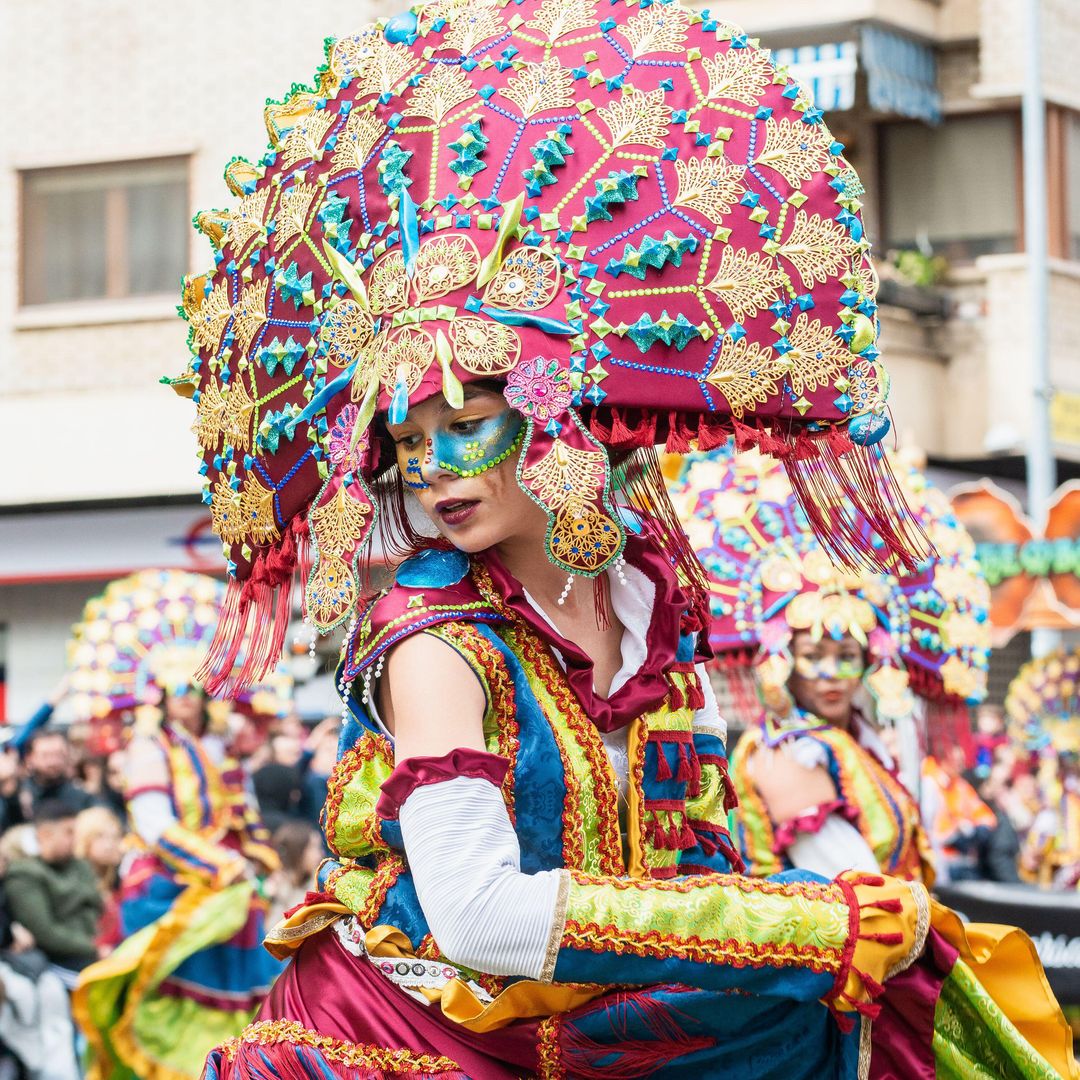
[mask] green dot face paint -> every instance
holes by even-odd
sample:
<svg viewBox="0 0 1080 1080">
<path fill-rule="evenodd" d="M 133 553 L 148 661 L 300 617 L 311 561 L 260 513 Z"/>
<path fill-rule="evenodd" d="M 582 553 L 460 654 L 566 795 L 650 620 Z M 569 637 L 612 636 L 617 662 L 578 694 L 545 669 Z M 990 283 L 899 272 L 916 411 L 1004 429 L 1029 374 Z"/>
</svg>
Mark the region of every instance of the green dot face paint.
<svg viewBox="0 0 1080 1080">
<path fill-rule="evenodd" d="M 795 657 L 794 666 L 797 673 L 808 680 L 827 679 L 845 680 L 861 678 L 865 672 L 865 663 L 861 660 L 828 657 L 817 659 L 805 656 Z"/>
<path fill-rule="evenodd" d="M 494 467 L 511 456 L 521 443 L 524 431 L 524 418 L 514 409 L 508 407 L 493 416 L 470 418 L 467 414 L 448 420 L 445 426 L 441 426 L 427 439 L 418 436 L 400 441 L 397 445 L 398 466 L 408 487 L 418 490 L 429 486 L 425 477 L 435 470 L 448 471 L 463 477 L 476 476 Z"/>
</svg>

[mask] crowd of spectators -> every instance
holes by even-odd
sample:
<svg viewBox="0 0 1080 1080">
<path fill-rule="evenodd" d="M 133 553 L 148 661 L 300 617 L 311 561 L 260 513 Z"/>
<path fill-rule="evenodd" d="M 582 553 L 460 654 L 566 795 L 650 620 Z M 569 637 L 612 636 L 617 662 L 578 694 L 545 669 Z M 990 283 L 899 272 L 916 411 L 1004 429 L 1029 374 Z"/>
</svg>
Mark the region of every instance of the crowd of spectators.
<svg viewBox="0 0 1080 1080">
<path fill-rule="evenodd" d="M 125 749 L 110 747 L 90 725 L 49 726 L 53 703 L 48 703 L 25 727 L 6 728 L 7 741 L 0 746 L 0 1080 L 73 1080 L 80 1075 L 75 1056 L 53 1050 L 78 1045 L 66 999 L 82 968 L 108 955 L 121 943 L 118 889 L 123 861 L 136 847 L 128 831 L 124 797 Z M 334 761 L 340 721 L 335 717 L 310 727 L 293 715 L 234 741 L 230 749 L 244 769 L 251 799 L 258 807 L 282 866 L 261 885 L 269 906 L 267 926 L 302 900 L 325 853 L 318 821 Z"/>
<path fill-rule="evenodd" d="M 924 761 L 921 800 L 922 817 L 934 852 L 939 882 L 984 880 L 1009 884 L 1026 883 L 1054 889 L 1074 889 L 1080 879 L 1080 837 L 1068 821 L 1080 808 L 1080 786 L 1077 782 L 1076 755 L 1028 752 L 1016 746 L 1006 735 L 1004 711 L 998 706 L 990 704 L 978 708 L 974 735 L 970 748 L 952 747 L 939 761 L 931 758 Z"/>
</svg>

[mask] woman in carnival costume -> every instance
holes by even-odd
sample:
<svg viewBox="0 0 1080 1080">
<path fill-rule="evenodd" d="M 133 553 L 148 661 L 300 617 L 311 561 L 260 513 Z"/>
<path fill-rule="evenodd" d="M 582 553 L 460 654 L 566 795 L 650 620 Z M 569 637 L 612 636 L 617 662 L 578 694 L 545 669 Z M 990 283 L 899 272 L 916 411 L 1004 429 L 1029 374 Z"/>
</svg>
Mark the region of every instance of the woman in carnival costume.
<svg viewBox="0 0 1080 1080">
<path fill-rule="evenodd" d="M 974 543 L 951 514 L 946 498 L 902 455 L 891 455 L 907 505 L 935 547 L 935 555 L 912 570 L 889 558 L 889 572 L 849 572 L 834 565 L 813 534 L 780 466 L 754 451 L 739 453 L 730 447 L 685 457 L 670 488 L 672 501 L 707 572 L 711 597 L 710 645 L 739 709 L 751 723 L 732 754 L 730 776 L 739 802 L 734 815 L 737 846 L 749 873 L 759 877 L 797 868 L 832 877 L 854 868 L 934 884 L 935 860 L 920 818 L 916 690 L 932 724 L 943 716 L 961 715 L 984 697 L 989 644 L 986 622 L 990 594 L 974 556 Z M 971 924 L 962 931 L 954 914 L 934 904 L 932 942 L 923 968 L 935 967 L 941 982 L 935 993 L 935 1024 L 946 1029 L 971 1009 L 984 1012 L 989 1027 L 1009 1016 L 1024 1028 L 1025 995 L 1049 1000 L 1043 974 L 1028 936 L 1011 928 Z M 981 1035 L 974 1035 L 965 1049 L 980 1065 L 1024 1073 L 1022 1064 Z M 880 1023 L 893 1024 L 892 999 L 887 991 Z M 892 1058 L 896 1076 L 913 1070 L 910 1059 Z M 871 536 L 869 525 L 852 516 L 852 522 Z"/>
<path fill-rule="evenodd" d="M 286 629 L 292 573 L 301 564 L 308 616 L 320 632 L 347 625 L 339 682 L 347 720 L 324 814 L 330 850 L 315 893 L 267 937 L 270 948 L 293 958 L 256 1022 L 209 1057 L 207 1077 L 382 1077 L 855 1076 L 873 1069 L 871 1027 L 885 979 L 917 963 L 931 920 L 924 887 L 875 874 L 742 876 L 728 836 L 724 729 L 703 674 L 707 604 L 702 573 L 668 504 L 653 447 L 718 446 L 732 431 L 784 458 L 804 495 L 831 491 L 867 509 L 886 548 L 914 559 L 899 496 L 871 442 L 884 433 L 884 373 L 874 347 L 874 279 L 858 213 L 859 182 L 807 96 L 740 30 L 673 3 L 602 7 L 597 0 L 525 0 L 521 3 L 432 4 L 331 44 L 316 85 L 266 109 L 273 147 L 258 165 L 234 161 L 226 176 L 241 205 L 196 219 L 217 249 L 217 269 L 185 286 L 195 360 L 173 386 L 197 397 L 207 503 L 230 556 L 231 595 L 206 667 L 208 686 L 228 692 L 274 663 Z M 407 554 L 389 591 L 361 604 L 364 563 L 377 518 L 385 545 Z M 843 528 L 831 540 L 849 559 L 875 552 Z M 1046 1059 L 1017 1037 L 1031 1074 L 1051 1075 Z M 1065 1064 L 1053 1016 L 1043 1052 Z M 243 637 L 265 644 L 235 664 Z"/>
<path fill-rule="evenodd" d="M 671 496 L 709 578 L 712 612 L 710 639 L 721 672 L 729 674 L 739 708 L 752 721 L 732 758 L 732 778 L 739 801 L 737 839 L 749 872 L 761 876 L 797 867 L 832 876 L 854 866 L 933 884 L 932 860 L 918 807 L 919 760 L 915 695 L 961 712 L 984 697 L 989 644 L 986 620 L 990 593 L 974 559 L 974 544 L 950 513 L 946 499 L 913 467 L 896 458 L 897 473 L 913 515 L 935 546 L 936 555 L 912 571 L 892 560 L 889 573 L 851 572 L 835 566 L 809 527 L 781 467 L 758 453 L 729 449 L 686 457 Z M 891 752 L 878 730 L 891 737 Z"/>
<path fill-rule="evenodd" d="M 136 710 L 135 728 L 125 751 L 126 802 L 132 845 L 120 870 L 120 944 L 109 957 L 83 971 L 74 998 L 75 1014 L 90 1043 L 93 1075 L 104 1080 L 181 1080 L 198 1076 L 206 1053 L 217 1042 L 240 1031 L 260 1004 L 281 967 L 261 947 L 267 905 L 259 893 L 258 881 L 278 865 L 247 793 L 241 768 L 226 756 L 228 738 L 208 730 L 209 712 L 225 703 L 208 703 L 195 675 L 218 620 L 225 588 L 209 577 L 184 572 L 147 570 L 115 582 L 89 603 L 70 643 L 72 703 L 94 722 L 122 710 Z M 233 707 L 248 717 L 282 715 L 291 698 L 291 679 L 276 671 L 238 698 Z"/>
<path fill-rule="evenodd" d="M 1058 653 L 1033 660 L 1022 667 L 1008 688 L 1005 704 L 1012 746 L 1035 764 L 1043 807 L 1028 830 L 1021 854 L 1021 865 L 1027 875 L 1048 888 L 1080 889 L 1080 652 L 1066 654 Z"/>
</svg>

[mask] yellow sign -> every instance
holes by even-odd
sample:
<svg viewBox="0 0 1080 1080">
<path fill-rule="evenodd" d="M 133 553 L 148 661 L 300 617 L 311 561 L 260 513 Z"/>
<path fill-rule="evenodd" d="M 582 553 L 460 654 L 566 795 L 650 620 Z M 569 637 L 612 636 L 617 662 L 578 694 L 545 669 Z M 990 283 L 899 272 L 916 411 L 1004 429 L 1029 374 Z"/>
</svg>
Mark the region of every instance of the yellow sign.
<svg viewBox="0 0 1080 1080">
<path fill-rule="evenodd" d="M 1075 445 L 1080 445 L 1080 393 L 1057 391 L 1053 396 L 1050 407 L 1052 440 L 1056 443 Z"/>
</svg>

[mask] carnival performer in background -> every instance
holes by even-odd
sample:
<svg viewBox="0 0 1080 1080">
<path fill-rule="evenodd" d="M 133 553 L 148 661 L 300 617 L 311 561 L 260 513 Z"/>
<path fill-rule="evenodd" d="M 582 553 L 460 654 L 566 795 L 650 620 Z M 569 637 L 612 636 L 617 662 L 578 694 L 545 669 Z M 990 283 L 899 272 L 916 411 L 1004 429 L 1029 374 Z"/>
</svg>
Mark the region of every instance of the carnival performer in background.
<svg viewBox="0 0 1080 1080">
<path fill-rule="evenodd" d="M 934 872 L 918 804 L 919 764 L 915 693 L 963 712 L 985 695 L 989 644 L 986 619 L 990 593 L 974 558 L 974 543 L 949 512 L 947 501 L 914 466 L 895 455 L 894 466 L 913 514 L 936 547 L 936 556 L 913 571 L 894 563 L 888 573 L 851 573 L 835 567 L 809 528 L 781 467 L 756 452 L 738 453 L 732 447 L 687 457 L 671 490 L 674 503 L 708 575 L 712 605 L 710 639 L 720 671 L 733 683 L 738 710 L 751 713 L 748 728 L 732 757 L 732 778 L 739 800 L 736 835 L 749 872 L 761 876 L 797 866 L 830 876 L 855 866 L 933 884 Z M 752 672 L 754 687 L 747 693 L 746 675 Z"/>
<path fill-rule="evenodd" d="M 99 720 L 118 710 L 136 710 L 137 720 L 125 753 L 126 804 L 135 843 L 120 870 L 120 945 L 105 959 L 83 971 L 74 998 L 75 1016 L 90 1040 L 93 1075 L 104 1080 L 179 1080 L 198 1077 L 205 1054 L 217 1041 L 239 1031 L 261 1003 L 280 967 L 261 947 L 266 907 L 258 884 L 278 863 L 245 792 L 241 773 L 227 757 L 229 732 L 212 730 L 207 701 L 194 675 L 217 622 L 224 588 L 210 577 L 182 572 L 150 570 L 112 583 L 101 596 L 90 601 L 70 643 L 72 704 Z M 283 715 L 291 698 L 291 680 L 276 671 L 234 705 L 242 710 Z"/>
<path fill-rule="evenodd" d="M 665 495 L 654 446 L 718 445 L 733 429 L 786 459 L 805 496 L 833 489 L 871 514 L 885 550 L 912 561 L 919 547 L 879 452 L 862 447 L 887 429 L 856 177 L 808 98 L 740 31 L 674 3 L 604 7 L 592 0 L 525 0 L 519 5 L 429 5 L 332 44 L 316 85 L 266 109 L 274 146 L 258 166 L 236 161 L 226 173 L 241 206 L 196 219 L 218 248 L 215 271 L 188 281 L 184 299 L 196 358 L 173 385 L 196 397 L 208 503 L 231 562 L 230 598 L 208 661 L 207 687 L 228 693 L 275 662 L 286 630 L 294 564 L 304 565 L 306 611 L 318 631 L 347 625 L 339 683 L 345 707 L 340 760 L 329 783 L 322 890 L 270 933 L 267 944 L 293 959 L 255 1022 L 208 1058 L 209 1079 L 284 1076 L 396 1077 L 857 1076 L 878 1050 L 870 1025 L 886 979 L 923 971 L 931 914 L 923 885 L 866 873 L 745 878 L 728 839 L 724 730 L 703 675 L 707 606 L 703 577 Z M 1071 1070 L 1062 1018 L 1046 995 L 1035 995 L 1022 1032 L 990 1009 L 973 981 L 949 1001 L 965 1003 L 965 1023 L 894 1030 L 913 1061 L 966 1052 L 1040 1077 Z M 378 518 L 385 551 L 405 557 L 388 592 L 362 604 L 363 568 Z M 815 522 L 849 558 L 873 558 L 875 548 L 816 514 Z M 236 664 L 244 639 L 263 643 Z M 942 987 L 932 964 L 921 986 Z"/>
<path fill-rule="evenodd" d="M 1080 652 L 1058 653 L 1034 660 L 1023 666 L 1008 688 L 1005 705 L 1009 721 L 1009 733 L 1014 749 L 1030 761 L 1038 783 L 1041 806 L 1025 837 L 1021 853 L 1021 867 L 1026 877 L 1047 888 L 1068 889 L 1080 888 Z"/>
</svg>

